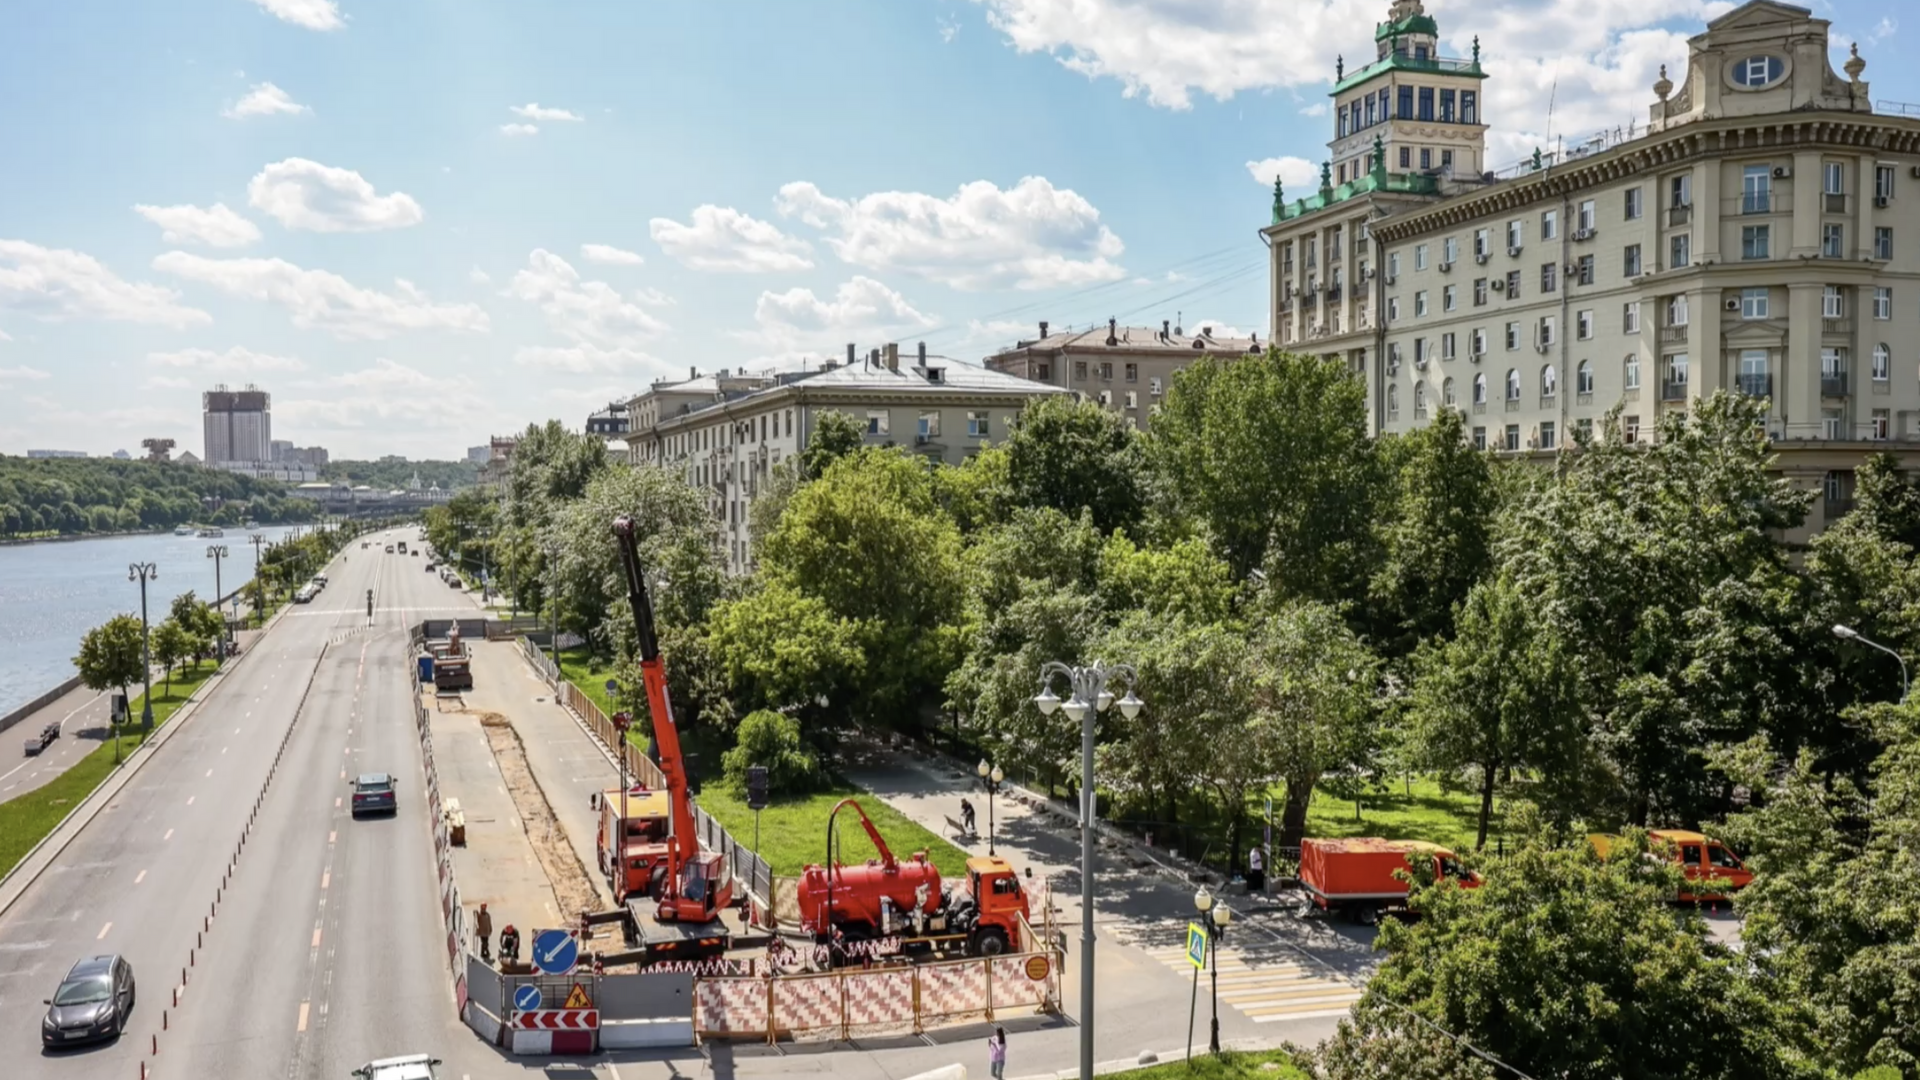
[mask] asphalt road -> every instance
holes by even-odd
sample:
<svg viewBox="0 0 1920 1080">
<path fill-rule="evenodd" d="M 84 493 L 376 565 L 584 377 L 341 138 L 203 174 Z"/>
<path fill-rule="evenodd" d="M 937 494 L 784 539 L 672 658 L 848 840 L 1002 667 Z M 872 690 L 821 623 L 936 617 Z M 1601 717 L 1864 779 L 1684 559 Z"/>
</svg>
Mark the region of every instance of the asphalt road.
<svg viewBox="0 0 1920 1080">
<path fill-rule="evenodd" d="M 364 550 L 354 545 L 328 569 L 332 584 L 314 603 L 293 608 L 208 694 L 197 711 L 0 920 L 0 1045 L 9 1077 L 131 1078 L 144 1058 L 153 1077 L 340 1077 L 369 1058 L 424 1051 L 444 1057 L 450 1077 L 519 1071 L 457 1026 L 449 999 L 420 757 L 410 712 L 406 627 L 428 616 L 472 611 L 471 603 L 423 570 L 424 558 L 384 554 L 384 539 Z M 40 1049 L 41 1003 L 74 959 L 113 950 L 128 956 L 140 991 L 128 1033 L 115 1044 L 52 1054 Z M 348 777 L 362 771 L 388 771 L 399 778 L 400 814 L 384 820 L 351 821 Z M 223 877 L 284 738 L 287 748 L 226 888 Z M 367 625 L 366 589 L 375 589 L 376 619 Z M 189 978 L 178 1007 L 171 1000 L 185 967 Z M 200 941 L 217 890 L 219 905 Z"/>
<path fill-rule="evenodd" d="M 80 760 L 105 742 L 110 710 L 110 692 L 79 687 L 0 734 L 0 801 L 11 799 L 51 782 Z M 34 756 L 24 756 L 24 743 L 49 722 L 61 724 L 61 736 Z M 131 692 L 136 697 L 140 687 L 134 686 Z"/>
</svg>

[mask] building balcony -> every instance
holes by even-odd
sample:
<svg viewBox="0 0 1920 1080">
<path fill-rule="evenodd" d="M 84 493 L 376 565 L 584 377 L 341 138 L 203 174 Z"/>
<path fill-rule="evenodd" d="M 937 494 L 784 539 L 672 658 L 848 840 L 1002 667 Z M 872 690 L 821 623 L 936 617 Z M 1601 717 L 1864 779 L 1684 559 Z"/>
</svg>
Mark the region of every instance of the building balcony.
<svg viewBox="0 0 1920 1080">
<path fill-rule="evenodd" d="M 1522 402 L 1517 398 L 1509 398 L 1505 400 L 1505 411 L 1510 412 L 1516 412 L 1520 411 Z"/>
<path fill-rule="evenodd" d="M 1688 224 L 1691 220 L 1691 204 L 1686 204 L 1669 206 L 1667 213 L 1668 226 L 1678 226 Z"/>
<path fill-rule="evenodd" d="M 1854 332 L 1853 320 L 1849 318 L 1822 318 L 1822 334 L 1849 336 Z"/>
<path fill-rule="evenodd" d="M 1846 398 L 1849 394 L 1849 385 L 1848 372 L 1823 372 L 1820 381 L 1822 398 Z"/>
<path fill-rule="evenodd" d="M 1418 58 L 1395 51 L 1387 56 L 1348 74 L 1337 83 L 1331 92 L 1336 95 L 1353 86 L 1357 86 L 1391 70 L 1426 73 L 1462 74 L 1485 77 L 1479 63 L 1473 60 L 1440 57 Z"/>
<path fill-rule="evenodd" d="M 1726 212 L 1730 214 L 1747 215 L 1762 215 L 1772 213 L 1777 206 L 1785 207 L 1771 197 L 1771 192 L 1747 192 L 1735 198 L 1726 200 Z"/>
<path fill-rule="evenodd" d="M 1472 410 L 1474 414 L 1478 415 L 1486 413 L 1487 406 L 1485 402 L 1477 401 L 1472 404 Z"/>
<path fill-rule="evenodd" d="M 1322 190 L 1309 197 L 1280 203 L 1275 206 L 1272 224 L 1278 224 L 1335 205 L 1353 197 L 1371 192 L 1383 192 L 1422 195 L 1439 195 L 1439 178 L 1421 173 L 1394 173 L 1377 170 L 1346 183 Z M 1311 269 L 1314 264 L 1310 258 L 1306 265 Z"/>
<path fill-rule="evenodd" d="M 1684 380 L 1675 380 L 1669 379 L 1661 384 L 1661 400 L 1665 402 L 1685 402 L 1688 398 L 1688 383 Z"/>
<path fill-rule="evenodd" d="M 1848 195 L 1837 193 L 1828 192 L 1823 194 L 1823 213 L 1843 214 L 1848 212 Z"/>
<path fill-rule="evenodd" d="M 1660 327 L 1658 341 L 1662 345 L 1686 344 L 1688 340 L 1688 326 L 1684 325 Z"/>
<path fill-rule="evenodd" d="M 1737 388 L 1741 394 L 1751 397 L 1770 397 L 1772 390 L 1771 376 L 1767 373 L 1743 373 L 1737 376 Z"/>
</svg>

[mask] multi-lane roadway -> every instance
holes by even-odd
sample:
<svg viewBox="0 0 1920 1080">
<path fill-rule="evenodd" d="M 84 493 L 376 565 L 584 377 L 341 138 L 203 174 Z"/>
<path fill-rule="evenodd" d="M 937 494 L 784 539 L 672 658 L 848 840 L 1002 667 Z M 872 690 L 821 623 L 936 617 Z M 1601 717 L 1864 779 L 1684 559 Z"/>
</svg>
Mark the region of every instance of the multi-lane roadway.
<svg viewBox="0 0 1920 1080">
<path fill-rule="evenodd" d="M 424 571 L 425 557 L 384 553 L 390 539 L 418 537 L 411 529 L 353 544 L 326 569 L 332 583 L 313 603 L 294 607 L 231 669 L 100 813 L 0 917 L 0 1055 L 6 1075 L 24 1080 L 137 1076 L 142 1060 L 153 1077 L 341 1077 L 371 1058 L 426 1051 L 445 1058 L 444 1077 L 483 1076 L 519 1071 L 456 1024 L 450 1000 L 420 756 L 411 710 L 407 629 L 423 618 L 473 612 L 472 602 Z M 140 993 L 126 1036 L 92 1049 L 42 1053 L 39 1029 L 45 999 L 75 958 L 117 951 L 133 963 Z M 400 812 L 390 819 L 351 820 L 349 779 L 361 771 L 389 771 L 399 779 Z M 236 863 L 232 860 L 250 814 L 256 819 Z M 367 618 L 367 589 L 374 591 L 375 616 Z"/>
</svg>

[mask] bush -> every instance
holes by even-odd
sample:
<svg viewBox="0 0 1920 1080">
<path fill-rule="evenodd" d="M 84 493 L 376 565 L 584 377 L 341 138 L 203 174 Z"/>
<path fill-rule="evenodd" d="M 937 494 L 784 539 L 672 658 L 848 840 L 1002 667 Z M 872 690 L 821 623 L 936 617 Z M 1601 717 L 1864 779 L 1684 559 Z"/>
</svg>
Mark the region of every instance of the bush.
<svg viewBox="0 0 1920 1080">
<path fill-rule="evenodd" d="M 745 792 L 748 767 L 761 764 L 767 768 L 769 794 L 776 795 L 804 794 L 819 785 L 820 772 L 816 757 L 805 747 L 797 720 L 770 710 L 760 710 L 748 714 L 739 724 L 736 746 L 721 756 L 726 784 L 737 793 Z"/>
</svg>

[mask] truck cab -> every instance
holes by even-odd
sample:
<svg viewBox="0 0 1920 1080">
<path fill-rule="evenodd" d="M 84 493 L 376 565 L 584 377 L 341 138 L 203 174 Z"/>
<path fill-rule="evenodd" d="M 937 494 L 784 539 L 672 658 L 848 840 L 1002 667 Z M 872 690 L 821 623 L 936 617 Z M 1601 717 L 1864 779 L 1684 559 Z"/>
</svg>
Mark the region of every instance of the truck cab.
<svg viewBox="0 0 1920 1080">
<path fill-rule="evenodd" d="M 1723 889 L 1707 887 L 1703 892 L 1684 887 L 1676 899 L 1683 901 L 1724 901 L 1752 882 L 1754 875 L 1736 854 L 1723 843 L 1696 831 L 1673 829 L 1655 829 L 1646 833 L 1655 855 L 1680 865 L 1688 883 L 1719 881 L 1726 883 Z M 1619 838 L 1603 834 L 1589 836 L 1589 841 L 1600 856 L 1605 858 Z"/>
<path fill-rule="evenodd" d="M 1005 860 L 996 856 L 970 858 L 966 863 L 969 888 L 977 914 L 969 951 L 976 955 L 996 955 L 1008 951 L 1020 938 L 1019 919 L 1031 917 L 1028 899 L 1017 875 Z"/>
<path fill-rule="evenodd" d="M 670 840 L 668 793 L 633 784 L 627 791 L 624 829 L 621 822 L 621 795 L 619 787 L 595 795 L 598 818 L 596 849 L 601 871 L 620 900 L 632 894 L 655 895 L 664 881 L 656 879 L 656 872 L 662 876 L 666 873 Z M 616 872 L 612 837 L 624 834 L 624 875 Z"/>
</svg>

